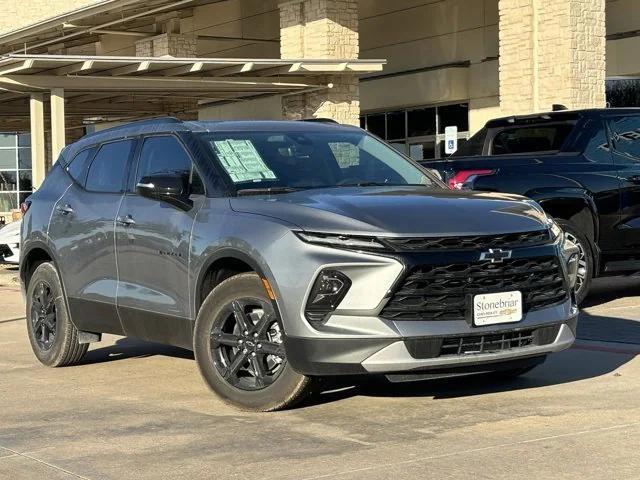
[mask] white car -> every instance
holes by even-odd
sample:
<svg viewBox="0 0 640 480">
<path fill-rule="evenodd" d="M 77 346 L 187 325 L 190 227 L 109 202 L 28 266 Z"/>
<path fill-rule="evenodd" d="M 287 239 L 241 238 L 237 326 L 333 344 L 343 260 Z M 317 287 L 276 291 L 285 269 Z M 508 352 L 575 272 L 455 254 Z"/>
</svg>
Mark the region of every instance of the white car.
<svg viewBox="0 0 640 480">
<path fill-rule="evenodd" d="M 20 233 L 21 227 L 21 219 L 8 224 L 0 229 L 0 263 L 4 263 L 19 264 Z"/>
</svg>

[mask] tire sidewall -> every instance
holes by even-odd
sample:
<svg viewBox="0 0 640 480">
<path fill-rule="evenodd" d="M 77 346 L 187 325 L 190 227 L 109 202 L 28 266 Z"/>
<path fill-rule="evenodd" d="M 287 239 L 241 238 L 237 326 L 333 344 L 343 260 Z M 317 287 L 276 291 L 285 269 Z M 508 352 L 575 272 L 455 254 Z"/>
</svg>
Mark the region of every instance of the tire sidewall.
<svg viewBox="0 0 640 480">
<path fill-rule="evenodd" d="M 29 282 L 26 292 L 26 321 L 28 334 L 32 349 L 35 355 L 42 364 L 49 366 L 56 366 L 62 362 L 66 352 L 65 347 L 70 341 L 72 327 L 66 304 L 62 287 L 57 270 L 52 263 L 47 262 L 39 265 L 34 272 Z M 31 312 L 34 290 L 41 281 L 47 282 L 55 296 L 56 318 L 56 333 L 53 346 L 48 350 L 41 349 L 37 342 L 33 326 L 33 322 L 31 316 Z"/>
<path fill-rule="evenodd" d="M 234 276 L 224 281 L 209 293 L 198 313 L 194 331 L 194 352 L 199 370 L 208 386 L 224 400 L 242 409 L 266 411 L 278 409 L 288 404 L 306 385 L 308 378 L 294 371 L 290 364 L 286 362 L 282 371 L 273 383 L 261 390 L 253 391 L 242 390 L 227 383 L 218 371 L 214 364 L 215 360 L 210 345 L 210 338 L 212 329 L 215 323 L 223 320 L 228 314 L 226 308 L 233 299 L 246 298 L 257 298 L 269 303 L 271 302 L 258 275 L 254 273 L 247 273 Z M 277 316 L 279 311 L 274 307 Z"/>
<path fill-rule="evenodd" d="M 593 277 L 594 267 L 594 249 L 589 239 L 582 232 L 569 222 L 561 220 L 557 220 L 557 222 L 563 230 L 574 236 L 581 244 L 585 253 L 587 264 L 587 273 L 580 293 L 576 295 L 576 300 L 578 304 L 582 303 L 588 294 Z"/>
</svg>

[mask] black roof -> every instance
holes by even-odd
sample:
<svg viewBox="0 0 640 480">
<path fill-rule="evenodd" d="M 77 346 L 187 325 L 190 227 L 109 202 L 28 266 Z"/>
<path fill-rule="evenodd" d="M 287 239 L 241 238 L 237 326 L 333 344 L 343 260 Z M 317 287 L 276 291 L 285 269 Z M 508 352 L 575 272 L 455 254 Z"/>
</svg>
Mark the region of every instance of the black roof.
<svg viewBox="0 0 640 480">
<path fill-rule="evenodd" d="M 590 108 L 592 109 L 569 110 L 565 110 L 533 114 L 508 116 L 494 119 L 487 122 L 486 127 L 491 128 L 542 122 L 547 121 L 578 120 L 577 119 L 588 116 L 598 116 L 616 114 L 640 114 L 640 108 Z"/>
<path fill-rule="evenodd" d="M 163 117 L 154 119 L 137 121 L 113 127 L 86 135 L 74 143 L 67 146 L 63 152 L 63 158 L 72 159 L 77 152 L 83 149 L 100 143 L 147 134 L 187 132 L 234 132 L 263 131 L 316 132 L 342 130 L 346 129 L 361 130 L 351 125 L 343 125 L 324 119 L 312 121 L 273 121 L 269 120 L 243 121 L 230 120 L 218 121 L 184 121 L 171 117 Z"/>
</svg>

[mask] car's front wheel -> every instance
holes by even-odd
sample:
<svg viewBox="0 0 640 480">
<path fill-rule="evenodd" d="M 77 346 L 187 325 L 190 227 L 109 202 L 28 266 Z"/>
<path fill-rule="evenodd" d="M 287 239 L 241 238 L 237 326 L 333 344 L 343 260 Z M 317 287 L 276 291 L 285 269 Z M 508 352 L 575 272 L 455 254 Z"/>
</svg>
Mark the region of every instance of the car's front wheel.
<svg viewBox="0 0 640 480">
<path fill-rule="evenodd" d="M 226 401 L 244 409 L 259 411 L 270 411 L 282 409 L 293 405 L 310 393 L 311 379 L 294 371 L 287 361 L 283 340 L 283 329 L 277 313 L 258 275 L 254 273 L 244 273 L 227 279 L 211 291 L 203 303 L 196 321 L 194 336 L 194 350 L 198 366 L 203 377 L 210 388 Z"/>
<path fill-rule="evenodd" d="M 88 344 L 80 344 L 78 340 L 78 331 L 70 319 L 66 304 L 62 287 L 57 270 L 52 263 L 46 262 L 39 265 L 35 270 L 28 284 L 27 291 L 27 307 L 26 311 L 28 335 L 34 354 L 42 364 L 52 367 L 60 367 L 72 365 L 80 361 L 88 349 Z"/>
</svg>

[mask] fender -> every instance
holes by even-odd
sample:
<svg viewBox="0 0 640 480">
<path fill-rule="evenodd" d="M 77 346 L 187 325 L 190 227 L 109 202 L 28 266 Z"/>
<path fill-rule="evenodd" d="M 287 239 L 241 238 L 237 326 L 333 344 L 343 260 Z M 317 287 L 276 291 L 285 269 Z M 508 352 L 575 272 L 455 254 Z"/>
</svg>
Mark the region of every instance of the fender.
<svg viewBox="0 0 640 480">
<path fill-rule="evenodd" d="M 204 280 L 205 274 L 213 264 L 218 260 L 226 258 L 231 258 L 242 261 L 251 267 L 260 277 L 268 280 L 275 292 L 276 299 L 273 303 L 278 315 L 282 315 L 278 306 L 278 299 L 280 295 L 272 273 L 266 264 L 260 262 L 243 251 L 229 247 L 224 247 L 213 252 L 208 255 L 205 251 L 204 255 L 208 257 L 199 270 L 195 284 L 193 299 L 194 322 L 198 312 L 198 305 L 201 305 L 204 299 L 199 297 L 202 284 Z"/>
</svg>

